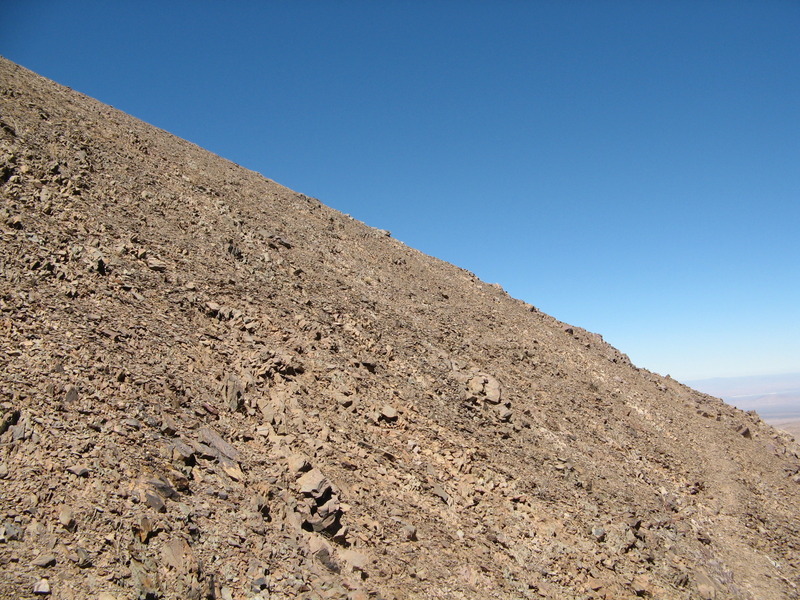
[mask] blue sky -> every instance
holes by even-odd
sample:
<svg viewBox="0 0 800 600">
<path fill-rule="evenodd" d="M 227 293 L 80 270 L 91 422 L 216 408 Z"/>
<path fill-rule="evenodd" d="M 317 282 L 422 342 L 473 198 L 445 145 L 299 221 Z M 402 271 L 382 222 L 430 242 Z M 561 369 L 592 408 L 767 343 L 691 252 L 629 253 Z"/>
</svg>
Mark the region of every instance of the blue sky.
<svg viewBox="0 0 800 600">
<path fill-rule="evenodd" d="M 414 247 L 472 271 L 561 320 L 598 332 L 644 368 L 685 379 L 800 371 L 800 3 L 793 1 L 718 1 L 360 2 L 61 2 L 4 2 L 0 31 L 0 55 L 160 127 L 381 229 Z"/>
</svg>

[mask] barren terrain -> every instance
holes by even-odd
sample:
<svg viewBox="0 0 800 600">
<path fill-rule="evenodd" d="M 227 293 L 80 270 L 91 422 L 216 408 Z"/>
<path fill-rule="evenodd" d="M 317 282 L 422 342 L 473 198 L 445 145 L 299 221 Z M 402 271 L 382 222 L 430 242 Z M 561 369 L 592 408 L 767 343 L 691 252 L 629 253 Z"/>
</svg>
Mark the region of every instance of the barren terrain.
<svg viewBox="0 0 800 600">
<path fill-rule="evenodd" d="M 788 435 L 717 399 L 636 367 L 598 335 L 561 323 L 455 266 L 424 255 L 379 230 L 0 58 L 0 597 L 78 599 L 415 598 L 800 599 L 800 450 Z"/>
</svg>

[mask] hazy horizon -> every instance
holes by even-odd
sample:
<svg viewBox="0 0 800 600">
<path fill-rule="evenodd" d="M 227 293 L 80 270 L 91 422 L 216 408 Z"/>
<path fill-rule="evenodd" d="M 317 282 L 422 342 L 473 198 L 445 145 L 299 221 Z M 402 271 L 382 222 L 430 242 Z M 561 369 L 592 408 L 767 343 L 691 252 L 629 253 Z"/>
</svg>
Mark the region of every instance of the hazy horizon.
<svg viewBox="0 0 800 600">
<path fill-rule="evenodd" d="M 700 391 L 721 398 L 731 405 L 744 410 L 756 410 L 762 418 L 771 423 L 800 420 L 800 373 L 785 373 L 783 374 L 742 376 L 723 378 L 713 378 L 698 380 L 687 380 L 681 382 Z"/>
</svg>

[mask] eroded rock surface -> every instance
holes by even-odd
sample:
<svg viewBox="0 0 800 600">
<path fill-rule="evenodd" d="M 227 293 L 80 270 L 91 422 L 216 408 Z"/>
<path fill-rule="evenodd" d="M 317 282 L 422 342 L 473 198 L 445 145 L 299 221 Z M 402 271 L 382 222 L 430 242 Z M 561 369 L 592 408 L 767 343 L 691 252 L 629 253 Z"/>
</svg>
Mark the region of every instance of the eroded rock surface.
<svg viewBox="0 0 800 600">
<path fill-rule="evenodd" d="M 0 59 L 0 598 L 117 599 L 376 598 L 700 598 L 775 599 L 800 597 L 800 463 L 797 444 L 751 415 L 635 366 L 599 336 L 561 323 L 463 270 L 424 255 L 375 229 L 89 98 Z"/>
</svg>

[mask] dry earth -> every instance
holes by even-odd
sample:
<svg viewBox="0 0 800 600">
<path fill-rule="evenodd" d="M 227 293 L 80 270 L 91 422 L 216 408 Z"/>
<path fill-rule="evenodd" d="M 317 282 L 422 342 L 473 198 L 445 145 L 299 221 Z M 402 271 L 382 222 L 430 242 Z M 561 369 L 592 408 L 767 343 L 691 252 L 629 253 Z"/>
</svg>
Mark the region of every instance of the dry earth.
<svg viewBox="0 0 800 600">
<path fill-rule="evenodd" d="M 77 599 L 415 598 L 800 599 L 800 450 L 789 436 L 713 398 L 636 367 L 598 335 L 565 325 L 456 267 L 424 255 L 372 227 L 0 58 L 0 597 Z"/>
</svg>

